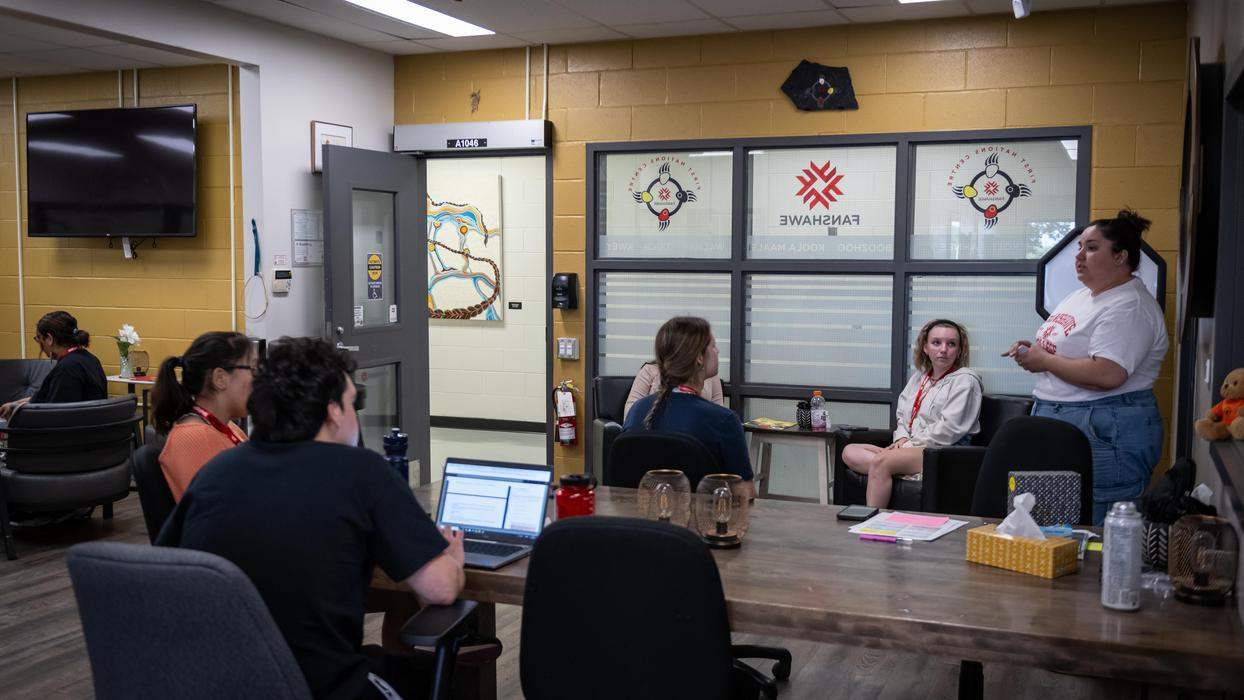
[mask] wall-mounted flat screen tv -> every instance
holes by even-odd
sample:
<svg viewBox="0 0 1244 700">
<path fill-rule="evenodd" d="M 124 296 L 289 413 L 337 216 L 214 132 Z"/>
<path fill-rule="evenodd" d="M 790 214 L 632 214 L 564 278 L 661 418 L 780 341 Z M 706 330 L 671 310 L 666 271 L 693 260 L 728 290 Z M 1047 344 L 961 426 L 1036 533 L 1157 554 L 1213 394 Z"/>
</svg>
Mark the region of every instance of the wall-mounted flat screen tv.
<svg viewBox="0 0 1244 700">
<path fill-rule="evenodd" d="M 27 114 L 26 160 L 27 164 L 29 235 L 43 237 L 127 236 L 131 237 L 194 236 L 196 231 L 196 105 L 44 112 Z"/>
</svg>

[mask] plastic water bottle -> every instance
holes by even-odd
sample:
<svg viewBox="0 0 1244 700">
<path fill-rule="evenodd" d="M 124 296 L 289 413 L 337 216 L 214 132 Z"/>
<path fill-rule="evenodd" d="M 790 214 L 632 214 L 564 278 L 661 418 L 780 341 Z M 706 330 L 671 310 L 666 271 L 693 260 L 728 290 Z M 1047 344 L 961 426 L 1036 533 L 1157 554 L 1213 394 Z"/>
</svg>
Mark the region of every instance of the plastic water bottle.
<svg viewBox="0 0 1244 700">
<path fill-rule="evenodd" d="M 1134 503 L 1127 501 L 1115 502 L 1105 520 L 1102 567 L 1101 604 L 1107 608 L 1125 611 L 1137 610 L 1140 606 L 1142 554 L 1142 519 Z"/>
<path fill-rule="evenodd" d="M 822 432 L 828 430 L 829 423 L 826 410 L 824 407 L 824 400 L 820 390 L 814 390 L 810 402 L 810 410 L 811 428 L 813 431 Z"/>
<path fill-rule="evenodd" d="M 386 462 L 400 474 L 404 483 L 409 483 L 409 461 L 406 455 L 408 447 L 408 436 L 395 427 L 390 429 L 383 439 L 383 445 Z"/>
</svg>

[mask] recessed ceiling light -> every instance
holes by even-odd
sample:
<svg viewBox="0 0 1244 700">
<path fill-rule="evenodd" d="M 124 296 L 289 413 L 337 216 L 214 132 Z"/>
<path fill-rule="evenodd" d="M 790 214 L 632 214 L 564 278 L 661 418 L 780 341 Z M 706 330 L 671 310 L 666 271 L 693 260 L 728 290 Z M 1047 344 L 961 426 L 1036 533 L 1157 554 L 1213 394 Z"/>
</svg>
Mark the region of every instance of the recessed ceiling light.
<svg viewBox="0 0 1244 700">
<path fill-rule="evenodd" d="M 432 30 L 453 37 L 479 36 L 496 34 L 491 30 L 477 26 L 429 8 L 404 0 L 345 0 L 351 4 L 402 22 Z"/>
</svg>

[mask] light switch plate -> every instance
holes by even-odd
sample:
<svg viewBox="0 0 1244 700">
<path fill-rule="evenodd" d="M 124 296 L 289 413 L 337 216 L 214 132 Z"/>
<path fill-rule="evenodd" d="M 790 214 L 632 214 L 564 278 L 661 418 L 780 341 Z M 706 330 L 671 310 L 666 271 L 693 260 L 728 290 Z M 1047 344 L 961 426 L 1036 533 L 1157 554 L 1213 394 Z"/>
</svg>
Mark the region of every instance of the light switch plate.
<svg viewBox="0 0 1244 700">
<path fill-rule="evenodd" d="M 567 360 L 579 360 L 579 353 L 578 338 L 572 337 L 559 337 L 557 340 L 557 358 Z"/>
</svg>

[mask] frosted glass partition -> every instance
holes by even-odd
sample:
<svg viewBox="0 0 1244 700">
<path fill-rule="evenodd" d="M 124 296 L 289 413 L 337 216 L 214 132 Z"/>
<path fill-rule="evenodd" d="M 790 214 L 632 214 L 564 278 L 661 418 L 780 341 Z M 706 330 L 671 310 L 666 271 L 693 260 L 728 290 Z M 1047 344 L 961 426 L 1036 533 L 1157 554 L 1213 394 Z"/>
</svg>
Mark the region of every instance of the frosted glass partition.
<svg viewBox="0 0 1244 700">
<path fill-rule="evenodd" d="M 991 276 L 928 276 L 911 276 L 909 286 L 908 348 L 912 347 L 922 325 L 935 318 L 947 318 L 965 326 L 969 334 L 970 366 L 981 374 L 984 391 L 991 394 L 1030 395 L 1036 376 L 1018 367 L 1013 360 L 1000 356 L 1016 339 L 1031 339 L 1042 321 L 1034 309 L 1035 277 L 1031 275 Z M 908 376 L 913 371 L 911 353 L 907 352 L 906 358 Z"/>
<path fill-rule="evenodd" d="M 1077 179 L 1078 139 L 1040 141 L 917 145 L 915 158 L 914 223 L 910 257 L 914 259 L 999 260 L 1039 258 L 1074 227 Z"/>
<path fill-rule="evenodd" d="M 607 155 L 600 160 L 597 184 L 598 258 L 729 258 L 731 253 L 732 185 L 732 151 L 708 151 L 704 152 L 621 153 Z"/>
<path fill-rule="evenodd" d="M 729 377 L 730 350 L 730 276 L 726 274 L 606 272 L 598 276 L 597 326 L 598 375 L 634 375 L 643 363 L 654 359 L 653 344 L 657 330 L 670 317 L 682 315 L 699 316 L 709 320 L 718 345 L 720 362 L 719 376 Z"/>
<path fill-rule="evenodd" d="M 887 275 L 811 275 L 751 275 L 746 279 L 745 306 L 745 379 L 749 382 L 813 386 L 888 388 L 890 383 L 892 311 L 892 278 Z"/>
</svg>

